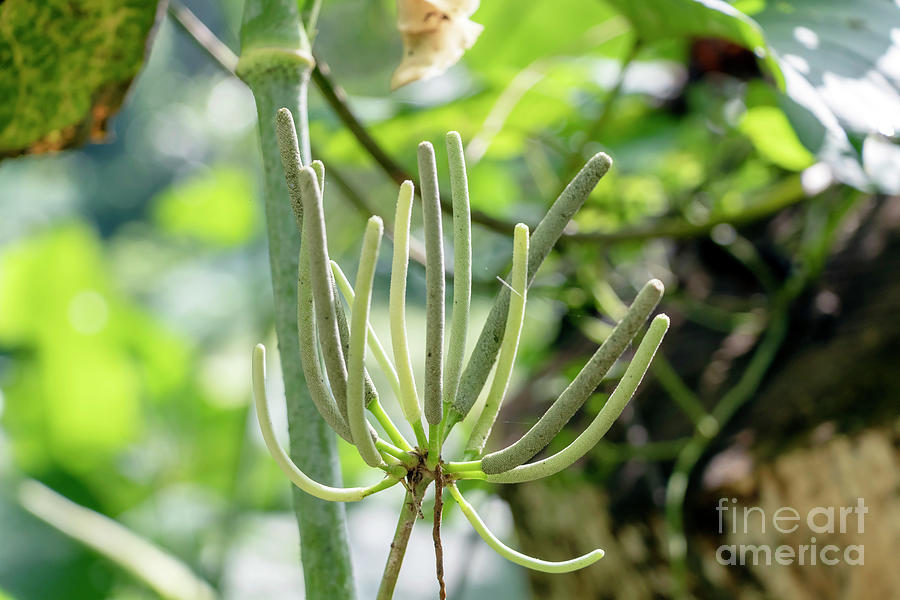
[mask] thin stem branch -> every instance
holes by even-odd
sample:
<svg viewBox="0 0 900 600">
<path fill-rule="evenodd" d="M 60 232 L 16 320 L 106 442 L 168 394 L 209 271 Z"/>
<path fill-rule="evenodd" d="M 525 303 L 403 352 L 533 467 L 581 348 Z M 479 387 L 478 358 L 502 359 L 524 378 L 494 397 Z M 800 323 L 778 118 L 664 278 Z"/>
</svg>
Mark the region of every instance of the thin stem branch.
<svg viewBox="0 0 900 600">
<path fill-rule="evenodd" d="M 443 550 L 441 536 L 441 528 L 443 504 L 442 492 L 443 488 L 443 477 L 440 462 L 435 464 L 435 500 L 434 504 L 432 536 L 435 550 L 436 572 L 436 577 L 439 584 L 439 596 L 440 600 L 446 600 L 447 595 L 444 577 Z"/>
<path fill-rule="evenodd" d="M 353 112 L 349 105 L 346 93 L 333 79 L 328 64 L 318 55 L 312 75 L 312 80 L 333 112 L 387 176 L 398 184 L 414 179 L 409 172 L 405 169 L 385 151 Z M 507 234 L 514 228 L 515 223 L 496 218 L 476 210 L 471 213 L 472 221 L 498 233 Z M 441 207 L 443 212 L 452 214 L 452 206 L 450 201 L 441 197 Z"/>
<path fill-rule="evenodd" d="M 187 7 L 177 0 L 170 0 L 167 9 L 168 14 L 179 28 L 183 31 L 224 70 L 234 76 L 238 61 L 237 55 L 220 39 Z"/>
<path fill-rule="evenodd" d="M 612 109 L 622 92 L 628 69 L 641 49 L 641 40 L 637 37 L 630 46 L 622 60 L 622 64 L 613 87 L 607 96 L 603 107 L 598 117 L 585 133 L 583 140 L 577 149 L 571 153 L 563 173 L 567 182 L 575 173 L 584 160 L 583 155 L 587 147 L 605 128 L 612 115 Z"/>
<path fill-rule="evenodd" d="M 431 480 L 423 480 L 407 491 L 394 535 L 377 595 L 375 600 L 391 600 L 406 551 L 414 523 L 419 514 L 419 501 Z"/>
</svg>

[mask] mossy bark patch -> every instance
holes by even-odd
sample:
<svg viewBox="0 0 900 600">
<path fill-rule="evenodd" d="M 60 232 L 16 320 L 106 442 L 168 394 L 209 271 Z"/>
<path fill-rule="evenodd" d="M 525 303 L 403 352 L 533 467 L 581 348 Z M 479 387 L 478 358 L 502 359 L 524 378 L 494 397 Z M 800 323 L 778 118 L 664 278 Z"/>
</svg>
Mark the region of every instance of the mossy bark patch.
<svg viewBox="0 0 900 600">
<path fill-rule="evenodd" d="M 0 5 L 0 158 L 27 153 L 44 153 L 73 147 L 92 141 L 101 141 L 107 137 L 109 120 L 119 110 L 130 84 L 141 68 L 159 11 L 159 0 L 5 0 Z"/>
</svg>

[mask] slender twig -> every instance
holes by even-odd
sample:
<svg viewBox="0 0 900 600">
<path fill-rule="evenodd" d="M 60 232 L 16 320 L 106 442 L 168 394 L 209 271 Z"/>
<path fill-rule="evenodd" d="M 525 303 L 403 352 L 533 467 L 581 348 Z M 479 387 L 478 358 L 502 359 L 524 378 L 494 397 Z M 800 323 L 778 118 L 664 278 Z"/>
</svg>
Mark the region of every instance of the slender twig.
<svg viewBox="0 0 900 600">
<path fill-rule="evenodd" d="M 321 8 L 322 0 L 311 0 L 307 2 L 306 1 L 303 12 L 303 19 L 305 22 L 305 28 L 308 36 L 311 42 L 315 39 L 318 32 L 317 27 L 318 20 Z"/>
<path fill-rule="evenodd" d="M 220 39 L 187 7 L 177 0 L 170 0 L 167 7 L 167 12 L 177 26 L 181 29 L 224 70 L 234 76 L 238 60 L 237 55 Z"/>
<path fill-rule="evenodd" d="M 422 495 L 430 482 L 428 479 L 424 479 L 407 489 L 395 533 L 390 545 L 390 549 L 377 595 L 375 600 L 391 600 L 406 551 L 414 523 L 420 512 L 419 503 Z"/>
<path fill-rule="evenodd" d="M 799 174 L 792 174 L 785 177 L 748 202 L 740 212 L 724 212 L 712 214 L 706 221 L 699 223 L 692 223 L 678 217 L 647 221 L 634 226 L 611 231 L 600 231 L 570 232 L 564 239 L 571 241 L 596 241 L 608 243 L 635 241 L 662 238 L 674 238 L 685 239 L 708 235 L 712 229 L 721 224 L 729 224 L 737 226 L 757 221 L 809 198 L 803 190 Z"/>
<path fill-rule="evenodd" d="M 440 600 L 446 600 L 446 588 L 444 580 L 444 573 L 443 552 L 441 536 L 441 528 L 443 504 L 442 492 L 443 488 L 443 477 L 440 462 L 435 464 L 435 499 L 433 515 L 433 521 L 432 536 L 435 550 L 436 572 L 436 576 L 439 586 L 439 596 Z"/>
<path fill-rule="evenodd" d="M 389 155 L 372 136 L 366 128 L 353 112 L 349 105 L 346 93 L 333 79 L 327 63 L 317 54 L 315 68 L 312 74 L 312 80 L 321 93 L 325 101 L 344 125 L 389 178 L 398 184 L 414 179 L 411 174 Z M 506 234 L 513 229 L 515 223 L 505 221 L 476 210 L 471 213 L 472 221 L 499 233 Z M 452 203 L 442 196 L 440 205 L 444 213 L 452 214 Z"/>
<path fill-rule="evenodd" d="M 640 39 L 636 38 L 631 44 L 623 58 L 615 83 L 606 98 L 602 109 L 598 117 L 584 133 L 583 141 L 571 154 L 563 171 L 564 181 L 568 181 L 575 173 L 584 160 L 583 155 L 588 145 L 593 142 L 598 135 L 603 132 L 612 114 L 612 109 L 622 92 L 626 78 L 627 71 L 641 49 Z"/>
</svg>

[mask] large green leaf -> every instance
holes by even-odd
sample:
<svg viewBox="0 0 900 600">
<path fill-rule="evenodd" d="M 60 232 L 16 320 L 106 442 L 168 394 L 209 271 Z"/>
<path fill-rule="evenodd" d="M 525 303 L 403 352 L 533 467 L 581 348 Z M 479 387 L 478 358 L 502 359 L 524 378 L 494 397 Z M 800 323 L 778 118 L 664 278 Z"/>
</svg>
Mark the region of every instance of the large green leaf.
<svg viewBox="0 0 900 600">
<path fill-rule="evenodd" d="M 158 0 L 6 0 L 0 3 L 0 157 L 62 149 L 105 138 L 109 118 L 119 109 L 128 88 L 144 61 L 146 45 L 158 12 Z"/>
<path fill-rule="evenodd" d="M 838 179 L 861 188 L 875 188 L 894 193 L 900 192 L 900 183 L 893 167 L 900 159 L 900 149 L 895 143 L 900 125 L 900 8 L 894 0 L 786 0 L 762 2 L 763 8 L 751 18 L 726 2 L 719 0 L 607 0 L 627 17 L 641 37 L 647 41 L 676 37 L 720 37 L 742 45 L 763 58 L 783 93 L 780 103 L 802 143 L 830 166 Z"/>
<path fill-rule="evenodd" d="M 722 0 L 606 0 L 615 7 L 629 20 L 643 40 L 650 41 L 675 37 L 712 37 L 726 39 L 749 49 L 764 59 L 774 78 L 780 82 L 781 76 L 778 64 L 772 60 L 763 32 L 758 24 L 748 16 Z"/>
<path fill-rule="evenodd" d="M 838 178 L 859 187 L 874 187 L 894 193 L 900 192 L 895 173 L 900 156 L 900 150 L 894 143 L 900 130 L 900 8 L 894 0 L 857 0 L 851 3 L 840 0 L 794 0 L 769 3 L 755 18 L 762 27 L 767 41 L 785 76 L 785 94 L 781 103 L 803 143 L 831 165 Z"/>
</svg>

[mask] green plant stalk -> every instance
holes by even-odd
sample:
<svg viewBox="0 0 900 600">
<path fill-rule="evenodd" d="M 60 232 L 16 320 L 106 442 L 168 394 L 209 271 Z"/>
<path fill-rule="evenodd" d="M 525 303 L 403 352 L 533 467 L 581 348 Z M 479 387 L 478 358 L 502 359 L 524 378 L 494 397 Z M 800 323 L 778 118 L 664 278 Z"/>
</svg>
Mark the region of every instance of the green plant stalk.
<svg viewBox="0 0 900 600">
<path fill-rule="evenodd" d="M 605 153 L 599 153 L 592 157 L 558 197 L 531 235 L 528 262 L 527 285 L 531 284 L 538 269 L 544 261 L 574 215 L 581 207 L 598 182 L 610 168 L 612 161 Z M 460 380 L 459 389 L 448 414 L 445 418 L 444 437 L 448 434 L 452 427 L 466 416 L 480 393 L 496 358 L 503 336 L 510 297 L 509 289 L 504 287 L 495 301 Z"/>
<path fill-rule="evenodd" d="M 341 480 L 335 437 L 310 400 L 300 367 L 296 285 L 300 240 L 287 198 L 287 186 L 281 165 L 274 127 L 274 116 L 280 107 L 289 107 L 299 118 L 298 134 L 303 160 L 310 161 L 306 102 L 308 80 L 312 62 L 309 45 L 301 26 L 296 2 L 292 0 L 246 0 L 241 31 L 242 54 L 236 71 L 253 92 L 257 108 L 259 133 L 265 176 L 265 211 L 274 301 L 274 316 L 286 396 L 291 458 L 311 477 L 330 485 L 339 485 Z M 344 508 L 343 504 L 326 502 L 295 489 L 293 496 L 301 539 L 306 596 L 308 600 L 347 600 L 355 598 Z"/>
<path fill-rule="evenodd" d="M 445 320 L 444 307 L 445 282 L 442 225 L 437 171 L 433 146 L 428 142 L 422 142 L 418 148 L 418 167 L 422 201 L 426 251 L 426 328 L 425 351 L 424 412 L 427 422 L 432 426 L 437 426 L 442 420 L 443 341 Z"/>
<path fill-rule="evenodd" d="M 405 554 L 414 523 L 419 513 L 417 502 L 422 496 L 430 483 L 432 479 L 424 478 L 413 489 L 412 494 L 408 489 L 406 493 L 390 548 L 376 600 L 389 600 L 393 599 L 393 594 Z"/>
</svg>

